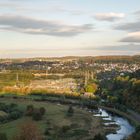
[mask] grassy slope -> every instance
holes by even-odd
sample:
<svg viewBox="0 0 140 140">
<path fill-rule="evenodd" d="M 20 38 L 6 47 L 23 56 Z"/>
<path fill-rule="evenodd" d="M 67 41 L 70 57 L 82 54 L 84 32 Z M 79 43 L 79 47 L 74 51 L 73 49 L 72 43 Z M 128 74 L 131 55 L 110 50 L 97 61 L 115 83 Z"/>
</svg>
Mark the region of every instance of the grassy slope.
<svg viewBox="0 0 140 140">
<path fill-rule="evenodd" d="M 66 125 L 76 124 L 80 127 L 77 129 L 81 129 L 86 131 L 90 131 L 88 135 L 89 138 L 94 136 L 96 133 L 100 132 L 104 133 L 104 131 L 102 127 L 101 126 L 101 120 L 98 118 L 91 116 L 93 115 L 83 110 L 81 110 L 77 108 L 73 109 L 75 110 L 74 115 L 73 117 L 67 117 L 66 114 L 68 107 L 69 106 L 63 105 L 58 105 L 46 102 L 37 102 L 33 101 L 25 100 L 8 99 L 8 102 L 7 99 L 0 99 L 0 102 L 13 103 L 17 103 L 22 110 L 25 110 L 27 105 L 31 104 L 38 108 L 41 107 L 45 107 L 46 109 L 46 113 L 42 121 L 36 122 L 43 134 L 44 132 L 44 131 L 47 126 L 47 122 L 50 122 L 52 127 L 60 128 Z M 32 118 L 27 117 L 23 117 L 23 118 L 17 120 L 4 124 L 0 125 L 0 132 L 6 132 L 8 136 L 9 140 L 11 140 L 11 139 L 16 132 L 18 132 L 18 127 L 23 123 L 26 121 L 30 120 Z M 77 136 L 75 136 L 70 138 L 73 140 L 77 139 Z M 83 139 L 85 139 L 85 137 L 83 136 L 78 137 L 82 140 Z M 73 130 L 70 130 L 70 134 L 74 135 L 73 132 Z"/>
</svg>

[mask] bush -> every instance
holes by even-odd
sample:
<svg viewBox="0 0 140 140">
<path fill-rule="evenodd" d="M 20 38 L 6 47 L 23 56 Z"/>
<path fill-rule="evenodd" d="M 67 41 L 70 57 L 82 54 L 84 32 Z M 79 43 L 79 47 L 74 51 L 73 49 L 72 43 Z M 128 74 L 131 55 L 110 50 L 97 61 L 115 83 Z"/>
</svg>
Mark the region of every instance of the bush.
<svg viewBox="0 0 140 140">
<path fill-rule="evenodd" d="M 26 115 L 28 116 L 32 116 L 34 111 L 34 109 L 33 105 L 28 105 L 26 111 Z"/>
<path fill-rule="evenodd" d="M 64 126 L 63 125 L 61 129 L 62 133 L 66 133 L 69 129 L 70 130 L 71 127 L 67 125 Z"/>
<path fill-rule="evenodd" d="M 13 103 L 11 103 L 10 106 L 12 108 L 16 108 L 17 106 L 17 104 Z"/>
<path fill-rule="evenodd" d="M 0 98 L 4 98 L 4 95 L 0 95 Z"/>
<path fill-rule="evenodd" d="M 48 128 L 46 128 L 44 134 L 46 135 L 50 135 L 50 132 Z"/>
<path fill-rule="evenodd" d="M 140 140 L 140 131 L 138 132 L 136 132 L 134 133 L 126 139 L 124 140 Z"/>
<path fill-rule="evenodd" d="M 12 111 L 16 110 L 17 106 L 17 104 L 12 104 L 14 103 L 10 104 L 0 103 L 0 110 L 5 111 L 3 112 L 9 113 L 14 112 Z"/>
<path fill-rule="evenodd" d="M 139 124 L 136 128 L 136 132 L 140 132 L 140 126 Z"/>
<path fill-rule="evenodd" d="M 26 115 L 28 116 L 32 116 L 32 119 L 36 121 L 37 121 L 41 120 L 43 115 L 44 115 L 46 110 L 44 109 L 46 108 L 42 107 L 39 109 L 34 108 L 33 105 L 28 105 L 26 111 Z"/>
<path fill-rule="evenodd" d="M 15 120 L 21 117 L 23 113 L 19 110 L 17 108 L 17 104 L 11 103 L 13 104 L 8 104 L 8 105 L 4 103 L 0 103 L 0 110 L 8 114 L 4 116 L 0 116 L 0 121 L 1 123 L 5 123 L 12 120 Z"/>
<path fill-rule="evenodd" d="M 95 136 L 93 140 L 106 140 L 106 137 L 101 135 L 102 134 L 99 134 L 95 135 Z"/>
<path fill-rule="evenodd" d="M 18 111 L 14 111 L 10 113 L 9 118 L 13 120 L 15 120 L 21 117 L 22 115 L 22 113 L 21 112 L 17 110 Z"/>
<path fill-rule="evenodd" d="M 44 107 L 41 107 L 39 110 L 42 116 L 43 115 L 44 115 L 46 111 Z"/>
<path fill-rule="evenodd" d="M 10 121 L 10 118 L 7 114 L 7 116 L 1 116 L 0 119 L 1 124 L 2 123 L 6 123 Z"/>
<path fill-rule="evenodd" d="M 40 111 L 39 110 L 35 110 L 32 116 L 32 119 L 36 121 L 38 121 L 42 119 L 42 115 Z"/>
<path fill-rule="evenodd" d="M 5 133 L 0 133 L 0 140 L 8 140 L 7 137 Z"/>
<path fill-rule="evenodd" d="M 67 114 L 68 116 L 72 116 L 74 112 L 74 110 L 72 106 L 70 105 L 68 109 Z"/>
</svg>

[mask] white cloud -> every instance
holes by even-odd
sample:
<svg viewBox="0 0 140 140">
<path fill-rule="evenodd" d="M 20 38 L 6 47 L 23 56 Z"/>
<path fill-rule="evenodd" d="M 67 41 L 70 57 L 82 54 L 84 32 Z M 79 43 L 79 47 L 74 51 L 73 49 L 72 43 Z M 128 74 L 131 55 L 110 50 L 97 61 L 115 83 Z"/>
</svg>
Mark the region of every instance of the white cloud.
<svg viewBox="0 0 140 140">
<path fill-rule="evenodd" d="M 112 13 L 98 13 L 93 16 L 96 20 L 103 21 L 107 21 L 112 22 L 118 20 L 119 20 L 125 17 L 125 14 L 123 13 L 116 13 L 110 12 Z"/>
<path fill-rule="evenodd" d="M 91 24 L 73 25 L 68 25 L 55 21 L 42 20 L 26 17 L 22 16 L 0 15 L 0 29 L 3 30 L 7 30 L 19 32 L 31 34 L 40 34 L 44 35 L 61 36 L 73 36 L 86 32 L 91 31 L 93 27 L 92 26 Z"/>
<path fill-rule="evenodd" d="M 140 43 L 140 31 L 138 32 L 137 32 L 128 33 L 128 35 L 122 39 L 121 38 L 121 42 L 129 42 Z"/>
<path fill-rule="evenodd" d="M 128 31 L 133 32 L 135 32 L 140 31 L 140 21 L 137 21 L 133 22 L 129 22 L 124 24 L 118 25 L 115 27 L 114 28 L 118 30 Z"/>
<path fill-rule="evenodd" d="M 134 15 L 140 16 L 140 10 L 133 13 L 136 14 Z"/>
</svg>

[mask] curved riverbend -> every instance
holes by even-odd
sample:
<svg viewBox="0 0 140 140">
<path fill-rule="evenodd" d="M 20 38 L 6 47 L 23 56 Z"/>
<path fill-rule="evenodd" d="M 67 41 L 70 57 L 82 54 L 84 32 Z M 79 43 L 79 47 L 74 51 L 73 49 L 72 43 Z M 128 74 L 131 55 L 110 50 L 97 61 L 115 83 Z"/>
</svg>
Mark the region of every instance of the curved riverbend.
<svg viewBox="0 0 140 140">
<path fill-rule="evenodd" d="M 116 131 L 116 134 L 110 133 L 112 134 L 109 134 L 106 136 L 108 140 L 120 140 L 124 138 L 129 136 L 130 135 L 134 132 L 135 132 L 135 130 L 134 126 L 131 125 L 128 120 L 122 117 L 116 115 L 112 115 L 112 114 L 107 112 L 106 110 L 100 109 L 101 114 L 99 115 L 102 117 L 106 117 L 102 119 L 107 119 L 113 121 L 114 121 L 114 123 L 120 126 L 120 129 Z M 110 124 L 112 123 L 111 121 Z M 109 124 L 108 122 L 107 124 Z"/>
</svg>

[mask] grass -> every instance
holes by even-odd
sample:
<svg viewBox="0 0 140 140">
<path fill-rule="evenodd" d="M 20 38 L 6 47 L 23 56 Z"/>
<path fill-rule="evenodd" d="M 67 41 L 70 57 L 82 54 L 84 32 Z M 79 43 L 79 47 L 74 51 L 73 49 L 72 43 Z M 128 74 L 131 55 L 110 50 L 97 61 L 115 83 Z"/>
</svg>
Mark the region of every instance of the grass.
<svg viewBox="0 0 140 140">
<path fill-rule="evenodd" d="M 95 134 L 99 133 L 99 132 L 103 134 L 105 133 L 101 123 L 101 119 L 97 117 L 92 117 L 94 116 L 90 113 L 84 110 L 74 107 L 74 114 L 72 117 L 68 117 L 66 114 L 69 106 L 65 105 L 55 104 L 47 102 L 39 102 L 28 100 L 20 99 L 16 99 L 8 98 L 10 99 L 2 98 L 1 97 L 0 102 L 9 103 L 7 104 L 14 103 L 18 104 L 19 109 L 25 111 L 27 105 L 32 105 L 37 108 L 42 107 L 44 107 L 46 109 L 46 113 L 42 120 L 37 122 L 35 122 L 40 130 L 41 130 L 42 134 L 44 134 L 46 128 L 50 129 L 51 127 L 51 136 L 49 135 L 46 136 L 48 140 L 48 138 L 52 138 L 53 140 L 57 139 L 58 140 L 75 140 L 79 139 L 84 140 L 89 138 L 93 138 Z M 18 127 L 25 122 L 30 121 L 32 118 L 24 116 L 23 117 L 17 120 L 9 122 L 10 123 L 0 124 L 0 132 L 3 132 L 7 134 L 8 138 L 8 140 L 12 140 L 12 138 L 17 132 L 18 134 Z M 63 135 L 62 131 L 60 134 L 60 129 L 61 131 L 64 126 L 68 126 L 69 130 L 67 130 Z"/>
</svg>

